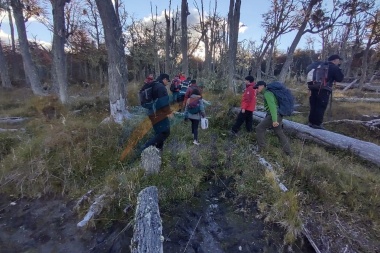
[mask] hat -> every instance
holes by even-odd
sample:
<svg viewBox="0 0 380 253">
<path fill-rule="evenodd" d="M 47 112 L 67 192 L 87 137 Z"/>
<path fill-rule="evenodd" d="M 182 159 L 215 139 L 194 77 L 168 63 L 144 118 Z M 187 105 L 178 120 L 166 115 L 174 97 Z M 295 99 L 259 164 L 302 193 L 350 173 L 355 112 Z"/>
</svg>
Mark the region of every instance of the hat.
<svg viewBox="0 0 380 253">
<path fill-rule="evenodd" d="M 328 59 L 328 61 L 332 61 L 337 59 L 342 60 L 343 60 L 339 55 L 335 54 L 333 55 L 331 55 Z"/>
<path fill-rule="evenodd" d="M 253 77 L 249 75 L 250 76 L 246 76 L 245 79 L 246 80 L 250 82 L 251 84 L 254 80 L 254 77 Z"/>
<path fill-rule="evenodd" d="M 258 81 L 253 88 L 256 89 L 260 86 L 265 86 L 266 88 L 266 83 L 263 81 Z"/>
</svg>

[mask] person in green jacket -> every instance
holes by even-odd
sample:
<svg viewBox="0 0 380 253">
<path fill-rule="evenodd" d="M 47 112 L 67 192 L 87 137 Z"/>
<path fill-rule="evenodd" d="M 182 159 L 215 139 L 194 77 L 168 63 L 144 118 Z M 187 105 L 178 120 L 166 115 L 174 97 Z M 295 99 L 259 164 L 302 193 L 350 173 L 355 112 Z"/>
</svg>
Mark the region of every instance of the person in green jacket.
<svg viewBox="0 0 380 253">
<path fill-rule="evenodd" d="M 282 116 L 278 112 L 278 103 L 276 98 L 273 93 L 266 89 L 266 83 L 263 81 L 258 81 L 254 87 L 256 89 L 258 89 L 258 93 L 263 94 L 264 98 L 264 108 L 267 113 L 264 119 L 257 125 L 256 130 L 256 134 L 258 145 L 259 152 L 266 147 L 265 133 L 268 128 L 272 128 L 278 137 L 282 146 L 283 151 L 289 156 L 293 156 L 290 146 L 289 142 L 283 131 L 282 126 Z"/>
</svg>

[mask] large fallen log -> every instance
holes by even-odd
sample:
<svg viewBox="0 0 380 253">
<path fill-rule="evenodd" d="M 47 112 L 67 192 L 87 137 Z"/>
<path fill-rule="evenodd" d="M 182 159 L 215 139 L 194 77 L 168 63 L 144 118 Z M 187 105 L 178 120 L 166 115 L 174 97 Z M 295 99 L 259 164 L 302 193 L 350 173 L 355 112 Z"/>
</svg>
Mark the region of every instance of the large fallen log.
<svg viewBox="0 0 380 253">
<path fill-rule="evenodd" d="M 340 102 L 352 102 L 354 103 L 359 102 L 376 103 L 380 103 L 380 98 L 366 98 L 348 97 L 334 97 L 333 102 L 337 101 Z"/>
<path fill-rule="evenodd" d="M 131 253 L 147 253 L 149 252 L 162 253 L 163 251 L 162 223 L 159 210 L 158 201 L 158 191 L 155 186 L 151 186 L 144 189 L 139 193 L 137 201 L 137 206 L 135 214 L 135 219 L 134 232 L 133 237 L 131 241 Z"/>
<path fill-rule="evenodd" d="M 306 125 L 294 122 L 287 120 L 283 120 L 284 130 L 293 134 L 301 138 L 312 140 L 320 144 L 344 150 L 349 150 L 354 154 L 358 156 L 379 166 L 380 166 L 380 146 L 373 143 L 363 141 L 346 136 L 326 130 L 316 129 L 310 127 Z M 265 112 L 254 112 L 253 119 L 260 121 L 265 117 Z"/>
<path fill-rule="evenodd" d="M 372 85 L 369 83 L 367 83 L 363 85 L 363 90 L 372 91 L 374 91 L 378 93 L 380 92 L 380 86 L 378 85 Z"/>
<path fill-rule="evenodd" d="M 14 124 L 18 124 L 23 122 L 27 120 L 28 120 L 28 118 L 16 117 L 7 117 L 3 118 L 0 118 L 0 124 L 9 124 L 13 125 Z"/>
</svg>

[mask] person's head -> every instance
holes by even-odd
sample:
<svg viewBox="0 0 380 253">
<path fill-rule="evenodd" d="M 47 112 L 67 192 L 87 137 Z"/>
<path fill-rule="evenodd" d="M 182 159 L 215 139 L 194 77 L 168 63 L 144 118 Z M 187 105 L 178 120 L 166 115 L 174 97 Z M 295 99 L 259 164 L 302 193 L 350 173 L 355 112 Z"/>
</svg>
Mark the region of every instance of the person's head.
<svg viewBox="0 0 380 253">
<path fill-rule="evenodd" d="M 259 90 L 257 91 L 260 92 L 266 87 L 266 83 L 263 81 L 259 81 L 255 84 L 254 89 L 255 89 Z"/>
<path fill-rule="evenodd" d="M 197 89 L 193 89 L 191 95 L 201 95 L 199 90 Z"/>
<path fill-rule="evenodd" d="M 164 84 L 165 86 L 170 83 L 170 79 L 168 74 L 162 73 L 164 74 L 160 74 L 160 76 L 155 80 L 157 81 Z"/>
<path fill-rule="evenodd" d="M 155 79 L 154 78 L 153 74 L 149 74 L 147 77 L 147 79 L 151 80 Z"/>
<path fill-rule="evenodd" d="M 328 59 L 329 62 L 331 62 L 336 65 L 338 65 L 342 62 L 340 62 L 342 59 L 339 55 L 335 54 L 333 55 L 331 55 Z"/>
<path fill-rule="evenodd" d="M 253 83 L 254 81 L 254 77 L 253 77 L 249 75 L 245 77 L 246 84 L 247 83 Z"/>
<path fill-rule="evenodd" d="M 196 85 L 196 80 L 194 78 L 192 81 L 191 79 L 190 85 L 192 86 Z"/>
</svg>

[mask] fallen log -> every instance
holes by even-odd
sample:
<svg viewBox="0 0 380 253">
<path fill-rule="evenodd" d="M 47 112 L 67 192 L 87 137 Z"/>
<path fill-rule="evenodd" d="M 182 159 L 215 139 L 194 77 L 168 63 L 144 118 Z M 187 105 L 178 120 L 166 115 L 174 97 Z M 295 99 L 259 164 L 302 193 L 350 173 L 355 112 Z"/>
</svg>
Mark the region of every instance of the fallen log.
<svg viewBox="0 0 380 253">
<path fill-rule="evenodd" d="M 151 186 L 144 189 L 139 193 L 137 201 L 137 206 L 134 219 L 135 221 L 133 237 L 131 241 L 131 253 L 145 253 L 149 252 L 162 253 L 163 251 L 162 223 L 159 210 L 158 201 L 158 190 L 156 186 Z"/>
<path fill-rule="evenodd" d="M 379 166 L 380 166 L 380 146 L 370 142 L 363 141 L 340 134 L 328 131 L 329 130 L 315 129 L 310 127 L 306 125 L 294 122 L 285 119 L 283 120 L 284 130 L 296 135 L 298 137 L 304 139 L 308 139 L 316 142 L 323 145 L 349 151 L 358 156 Z M 260 112 L 255 111 L 253 115 L 254 120 L 261 121 L 265 117 L 266 113 Z M 239 111 L 239 108 L 237 108 L 232 111 Z"/>
<path fill-rule="evenodd" d="M 343 90 L 343 92 L 344 92 L 351 88 L 351 86 L 352 86 L 356 83 L 358 79 L 356 79 L 354 80 L 346 86 Z"/>
<path fill-rule="evenodd" d="M 105 200 L 106 194 L 102 194 L 96 198 L 94 203 L 90 206 L 89 210 L 83 219 L 83 220 L 78 223 L 77 222 L 77 227 L 81 227 L 79 228 L 86 226 L 91 219 L 95 216 L 101 213 L 105 204 Z"/>
<path fill-rule="evenodd" d="M 366 83 L 365 85 L 364 83 L 362 90 L 375 91 L 377 93 L 379 93 L 380 91 L 380 86 L 372 85 L 370 83 Z"/>
<path fill-rule="evenodd" d="M 27 118 L 15 117 L 7 117 L 3 118 L 0 118 L 0 124 L 11 124 L 9 125 L 17 124 L 21 123 L 27 120 Z"/>
<path fill-rule="evenodd" d="M 335 101 L 342 102 L 352 102 L 354 103 L 359 102 L 376 103 L 380 103 L 380 98 L 366 98 L 348 97 L 334 97 L 334 103 Z"/>
</svg>

